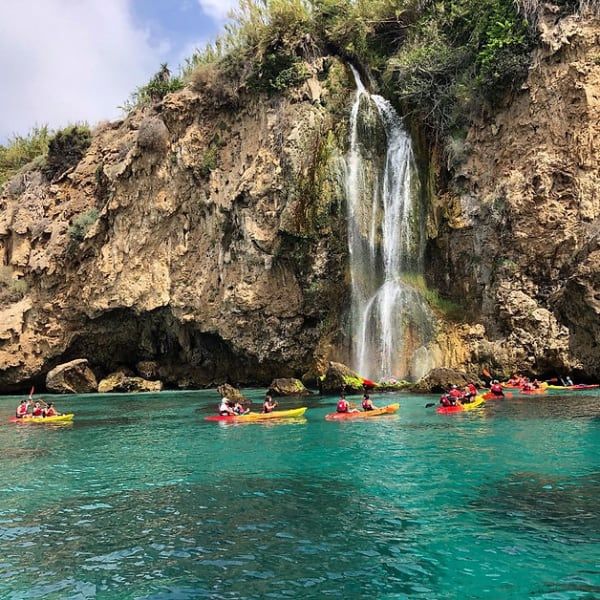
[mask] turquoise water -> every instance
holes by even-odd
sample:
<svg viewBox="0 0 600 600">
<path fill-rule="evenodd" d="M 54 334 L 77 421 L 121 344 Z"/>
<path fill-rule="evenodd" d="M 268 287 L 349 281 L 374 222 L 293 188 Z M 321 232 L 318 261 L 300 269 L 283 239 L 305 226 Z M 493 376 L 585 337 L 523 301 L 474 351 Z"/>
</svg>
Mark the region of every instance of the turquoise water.
<svg viewBox="0 0 600 600">
<path fill-rule="evenodd" d="M 360 422 L 326 422 L 322 417 L 333 408 L 335 398 L 310 400 L 306 419 L 289 423 L 229 425 L 202 422 L 214 409 L 216 394 L 207 391 L 127 396 L 74 396 L 58 398 L 59 410 L 77 412 L 73 426 L 0 425 L 0 599 L 93 598 L 182 600 L 196 598 L 487 598 L 588 599 L 600 597 L 600 515 L 600 394 L 593 392 L 490 403 L 482 412 L 440 416 L 424 405 L 433 398 L 387 395 L 385 401 L 401 401 L 401 415 Z M 0 422 L 10 417 L 17 399 L 0 398 Z M 299 406 L 295 400 L 282 401 L 286 407 Z"/>
</svg>

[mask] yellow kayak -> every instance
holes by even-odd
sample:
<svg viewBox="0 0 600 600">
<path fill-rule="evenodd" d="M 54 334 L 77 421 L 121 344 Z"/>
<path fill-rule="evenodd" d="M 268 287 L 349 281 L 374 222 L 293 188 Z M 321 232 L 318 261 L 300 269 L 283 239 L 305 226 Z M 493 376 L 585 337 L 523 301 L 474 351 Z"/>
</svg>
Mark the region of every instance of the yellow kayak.
<svg viewBox="0 0 600 600">
<path fill-rule="evenodd" d="M 270 413 L 250 413 L 243 415 L 228 416 L 214 415 L 205 417 L 205 421 L 230 422 L 243 422 L 260 421 L 272 419 L 287 418 L 297 418 L 303 416 L 308 407 L 301 407 L 301 408 L 278 411 L 274 411 Z"/>
<path fill-rule="evenodd" d="M 68 414 L 60 415 L 48 417 L 36 417 L 14 418 L 10 419 L 10 422 L 16 423 L 27 424 L 38 424 L 51 423 L 72 422 L 74 417 L 73 413 Z"/>
<path fill-rule="evenodd" d="M 481 407 L 481 406 L 485 404 L 485 400 L 484 400 L 483 396 L 480 395 L 475 397 L 474 401 L 470 403 L 464 404 L 462 406 L 465 411 L 473 410 Z"/>
</svg>

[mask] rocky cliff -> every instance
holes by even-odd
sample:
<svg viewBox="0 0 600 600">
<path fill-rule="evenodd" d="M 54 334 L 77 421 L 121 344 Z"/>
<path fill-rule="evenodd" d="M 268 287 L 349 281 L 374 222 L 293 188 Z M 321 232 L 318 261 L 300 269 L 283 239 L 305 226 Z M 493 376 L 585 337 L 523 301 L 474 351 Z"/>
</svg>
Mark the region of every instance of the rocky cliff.
<svg viewBox="0 0 600 600">
<path fill-rule="evenodd" d="M 249 96 L 236 105 L 203 89 L 187 88 L 118 122 L 98 126 L 86 155 L 77 166 L 50 182 L 36 168 L 26 169 L 10 181 L 0 193 L 0 258 L 3 292 L 0 301 L 0 391 L 16 390 L 39 380 L 57 363 L 86 357 L 98 377 L 119 367 L 133 367 L 140 359 L 158 362 L 160 378 L 169 386 L 201 386 L 224 382 L 267 384 L 273 378 L 322 371 L 325 361 L 344 357 L 341 332 L 349 298 L 345 201 L 338 177 L 346 142 L 352 82 L 342 61 L 321 57 L 308 65 L 309 79 L 299 87 L 283 94 Z M 459 319 L 442 320 L 426 359 L 434 366 L 550 373 L 576 369 L 583 375 L 599 376 L 600 303 L 598 299 L 600 202 L 600 21 L 570 17 L 558 21 L 549 15 L 540 24 L 543 40 L 523 88 L 492 115 L 477 117 L 450 163 L 442 163 L 435 152 L 423 158 L 430 164 L 426 281 L 460 306 Z"/>
<path fill-rule="evenodd" d="M 22 298 L 6 295 L 0 315 L 0 390 L 11 390 L 28 381 L 37 381 L 56 363 L 85 356 L 100 375 L 121 365 L 132 366 L 139 360 L 157 359 L 160 377 L 173 386 L 209 385 L 229 379 L 242 383 L 269 382 L 274 375 L 301 375 L 323 356 L 330 341 L 335 337 L 344 294 L 346 251 L 344 208 L 335 177 L 338 154 L 335 143 L 334 94 L 329 92 L 329 70 L 344 69 L 333 60 L 317 60 L 311 67 L 311 78 L 291 94 L 246 99 L 242 107 L 216 102 L 210 94 L 189 89 L 168 96 L 161 104 L 132 113 L 125 121 L 99 126 L 83 161 L 56 181 L 48 182 L 37 169 L 20 174 L 6 185 L 0 198 L 0 262 L 9 285 L 17 278 L 28 285 Z"/>
<path fill-rule="evenodd" d="M 451 181 L 441 183 L 433 197 L 429 218 L 429 277 L 438 287 L 473 312 L 471 320 L 486 328 L 470 340 L 471 360 L 506 371 L 517 370 L 548 374 L 573 370 L 592 376 L 600 375 L 598 344 L 600 333 L 598 291 L 599 271 L 598 234 L 600 207 L 600 21 L 572 16 L 560 20 L 550 11 L 539 23 L 542 45 L 535 53 L 529 75 L 518 94 L 493 115 L 476 119 L 452 165 L 436 165 L 439 179 L 449 167 L 452 173 Z"/>
</svg>

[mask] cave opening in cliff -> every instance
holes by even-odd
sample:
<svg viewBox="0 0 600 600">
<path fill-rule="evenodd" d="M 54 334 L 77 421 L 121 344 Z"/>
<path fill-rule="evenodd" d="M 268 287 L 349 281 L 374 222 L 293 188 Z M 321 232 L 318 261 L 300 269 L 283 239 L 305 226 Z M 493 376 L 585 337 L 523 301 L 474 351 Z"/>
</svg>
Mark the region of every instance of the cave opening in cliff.
<svg viewBox="0 0 600 600">
<path fill-rule="evenodd" d="M 269 368 L 251 357 L 238 355 L 218 334 L 200 331 L 192 324 L 180 323 L 168 309 L 159 309 L 141 314 L 129 309 L 116 309 L 93 319 L 88 320 L 74 337 L 66 351 L 53 362 L 57 364 L 78 358 L 87 358 L 98 379 L 120 369 L 137 375 L 136 366 L 140 361 L 154 361 L 157 365 L 158 378 L 162 380 L 166 388 L 203 388 L 226 382 L 234 384 L 264 383 L 268 376 Z"/>
</svg>

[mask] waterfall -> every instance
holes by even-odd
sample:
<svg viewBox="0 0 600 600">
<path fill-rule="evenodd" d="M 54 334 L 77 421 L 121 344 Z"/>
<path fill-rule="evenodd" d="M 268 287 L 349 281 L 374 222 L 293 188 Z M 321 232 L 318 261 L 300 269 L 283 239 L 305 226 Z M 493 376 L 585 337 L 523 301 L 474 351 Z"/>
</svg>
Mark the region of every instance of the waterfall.
<svg viewBox="0 0 600 600">
<path fill-rule="evenodd" d="M 345 162 L 344 182 L 348 207 L 348 236 L 352 293 L 350 315 L 353 366 L 361 375 L 377 380 L 390 376 L 402 377 L 417 376 L 428 367 L 425 345 L 433 333 L 433 318 L 430 310 L 415 284 L 422 280 L 424 245 L 424 237 L 418 181 L 411 140 L 400 117 L 389 102 L 382 97 L 368 92 L 355 68 L 351 66 L 356 83 L 356 91 L 350 117 L 349 148 Z"/>
</svg>

